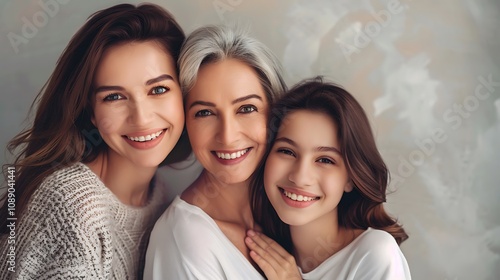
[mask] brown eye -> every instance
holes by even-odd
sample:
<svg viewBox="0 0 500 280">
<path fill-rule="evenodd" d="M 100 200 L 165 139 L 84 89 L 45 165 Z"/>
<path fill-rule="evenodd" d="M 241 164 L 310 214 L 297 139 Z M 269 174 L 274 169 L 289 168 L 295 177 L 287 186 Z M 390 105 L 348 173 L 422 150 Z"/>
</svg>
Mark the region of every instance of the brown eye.
<svg viewBox="0 0 500 280">
<path fill-rule="evenodd" d="M 328 158 L 321 158 L 316 161 L 320 163 L 331 164 L 335 164 L 335 162 Z"/>
<path fill-rule="evenodd" d="M 203 109 L 205 110 L 201 110 L 195 113 L 195 117 L 206 117 L 214 114 L 209 110 Z"/>
<path fill-rule="evenodd" d="M 294 152 L 289 149 L 283 148 L 281 148 L 276 151 L 279 153 L 281 153 L 286 155 L 295 156 Z"/>
</svg>

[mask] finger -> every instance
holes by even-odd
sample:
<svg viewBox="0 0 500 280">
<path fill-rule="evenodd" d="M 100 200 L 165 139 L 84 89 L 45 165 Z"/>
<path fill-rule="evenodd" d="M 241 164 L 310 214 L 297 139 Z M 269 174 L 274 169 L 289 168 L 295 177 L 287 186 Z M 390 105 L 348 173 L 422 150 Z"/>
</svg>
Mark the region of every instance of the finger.
<svg viewBox="0 0 500 280">
<path fill-rule="evenodd" d="M 259 254 L 252 250 L 251 252 L 250 250 L 250 256 L 254 261 L 262 270 L 266 276 L 267 279 L 276 279 L 277 277 L 277 273 L 275 269 L 266 259 L 262 258 Z"/>
<path fill-rule="evenodd" d="M 245 242 L 251 251 L 253 251 L 257 256 L 268 264 L 275 270 L 279 269 L 280 266 L 281 268 L 281 262 L 276 259 L 277 258 L 282 258 L 273 249 L 264 243 L 258 243 L 249 237 L 245 237 Z M 262 240 L 259 241 L 262 242 Z"/>
<path fill-rule="evenodd" d="M 249 229 L 248 234 L 252 239 L 256 243 L 267 252 L 282 266 L 291 265 L 295 265 L 295 261 L 294 257 L 290 254 L 280 245 L 272 239 L 268 237 L 264 234 L 250 230 Z"/>
<path fill-rule="evenodd" d="M 286 259 L 282 257 L 273 249 L 273 245 L 269 244 L 254 233 L 249 232 L 249 236 L 245 238 L 245 242 L 250 249 L 250 255 L 255 262 L 262 270 L 269 280 L 282 279 L 301 279 L 301 277 L 297 267 L 293 256 L 289 254 Z M 260 244 L 254 241 L 250 236 L 252 236 L 261 242 Z M 267 239 L 267 241 L 272 241 L 272 239 Z M 265 249 L 261 247 L 265 245 Z"/>
<path fill-rule="evenodd" d="M 262 233 L 257 233 L 255 234 L 259 237 L 270 246 L 280 255 L 284 258 L 286 258 L 291 255 L 290 254 L 289 252 L 285 250 L 282 246 L 269 237 Z"/>
</svg>

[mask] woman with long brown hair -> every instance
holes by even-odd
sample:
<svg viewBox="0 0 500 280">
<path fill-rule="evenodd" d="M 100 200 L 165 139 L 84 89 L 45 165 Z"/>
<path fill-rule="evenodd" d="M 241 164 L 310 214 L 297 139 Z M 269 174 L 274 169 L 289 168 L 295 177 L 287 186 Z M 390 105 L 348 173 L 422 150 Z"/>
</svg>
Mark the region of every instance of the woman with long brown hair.
<svg viewBox="0 0 500 280">
<path fill-rule="evenodd" d="M 32 127 L 17 135 L 9 144 L 9 150 L 19 153 L 12 167 L 16 169 L 15 191 L 9 193 L 9 199 L 0 210 L 0 229 L 2 236 L 1 254 L 8 258 L 0 264 L 1 279 L 72 279 L 76 278 L 97 279 L 135 279 L 140 275 L 148 236 L 155 221 L 166 207 L 166 189 L 153 179 L 157 167 L 170 153 L 178 141 L 184 126 L 184 115 L 176 62 L 185 37 L 183 31 L 169 12 L 155 5 L 146 4 L 137 6 L 121 4 L 96 12 L 73 37 L 59 59 L 54 71 L 34 102 L 38 106 Z M 13 209 L 12 199 L 17 201 Z"/>
<path fill-rule="evenodd" d="M 251 250 L 250 255 L 266 274 L 269 279 L 289 279 L 290 272 L 283 268 L 283 264 L 290 265 L 288 252 L 295 257 L 303 279 L 411 279 L 408 265 L 398 245 L 408 237 L 401 225 L 386 213 L 382 204 L 386 201 L 386 191 L 389 173 L 377 149 L 369 123 L 363 109 L 353 96 L 339 86 L 316 79 L 303 82 L 291 89 L 273 108 L 269 126 L 271 142 L 266 153 L 266 159 L 260 164 L 252 183 L 252 207 L 255 219 L 269 238 L 255 231 L 249 231 L 245 241 Z M 286 251 L 282 249 L 271 239 L 276 240 Z"/>
</svg>

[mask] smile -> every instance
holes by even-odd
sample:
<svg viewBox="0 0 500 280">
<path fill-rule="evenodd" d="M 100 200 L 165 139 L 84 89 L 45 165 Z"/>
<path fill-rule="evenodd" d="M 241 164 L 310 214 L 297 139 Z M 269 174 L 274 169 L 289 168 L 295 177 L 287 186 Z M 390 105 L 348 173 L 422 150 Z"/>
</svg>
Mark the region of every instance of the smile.
<svg viewBox="0 0 500 280">
<path fill-rule="evenodd" d="M 280 190 L 285 196 L 294 201 L 305 202 L 316 200 L 320 199 L 318 198 L 320 197 L 312 197 L 294 193 L 292 192 L 290 192 L 281 188 L 279 188 Z"/>
<path fill-rule="evenodd" d="M 247 148 L 236 152 L 230 153 L 215 152 L 216 156 L 221 159 L 226 159 L 226 160 L 239 158 L 243 156 L 245 154 L 251 149 Z"/>
<path fill-rule="evenodd" d="M 158 132 L 146 135 L 143 135 L 136 137 L 125 136 L 130 140 L 136 142 L 147 142 L 155 139 L 163 133 L 163 130 L 158 131 Z"/>
</svg>

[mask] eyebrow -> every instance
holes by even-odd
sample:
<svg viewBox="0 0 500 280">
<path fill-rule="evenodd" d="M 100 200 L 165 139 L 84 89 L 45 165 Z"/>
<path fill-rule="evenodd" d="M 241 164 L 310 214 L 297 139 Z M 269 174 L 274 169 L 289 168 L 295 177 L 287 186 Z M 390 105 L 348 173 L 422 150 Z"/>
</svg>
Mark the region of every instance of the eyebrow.
<svg viewBox="0 0 500 280">
<path fill-rule="evenodd" d="M 167 74 L 163 74 L 155 78 L 150 79 L 146 81 L 145 85 L 150 85 L 161 81 L 168 80 L 174 80 L 172 76 Z M 123 87 L 119 86 L 99 86 L 95 91 L 96 94 L 103 91 L 123 91 L 124 89 Z"/>
<path fill-rule="evenodd" d="M 249 94 L 251 95 L 244 96 L 236 99 L 231 102 L 233 105 L 247 100 L 252 99 L 254 98 L 259 100 L 262 101 L 262 97 L 256 94 Z M 193 106 L 200 105 L 212 107 L 216 107 L 216 105 L 215 104 L 211 102 L 201 101 L 195 101 L 191 103 L 188 109 L 191 109 Z"/>
<path fill-rule="evenodd" d="M 254 98 L 259 100 L 262 101 L 262 99 L 259 95 L 255 94 L 252 94 L 242 97 L 236 99 L 231 102 L 232 105 L 233 103 L 233 105 L 237 103 L 238 103 Z"/>
<path fill-rule="evenodd" d="M 340 151 L 336 148 L 334 147 L 320 146 L 315 149 L 316 151 L 329 152 L 333 152 L 338 154 L 341 155 Z M 290 139 L 286 137 L 280 137 L 276 139 L 275 142 L 284 142 L 289 144 L 295 147 L 298 147 L 297 143 Z"/>
</svg>

